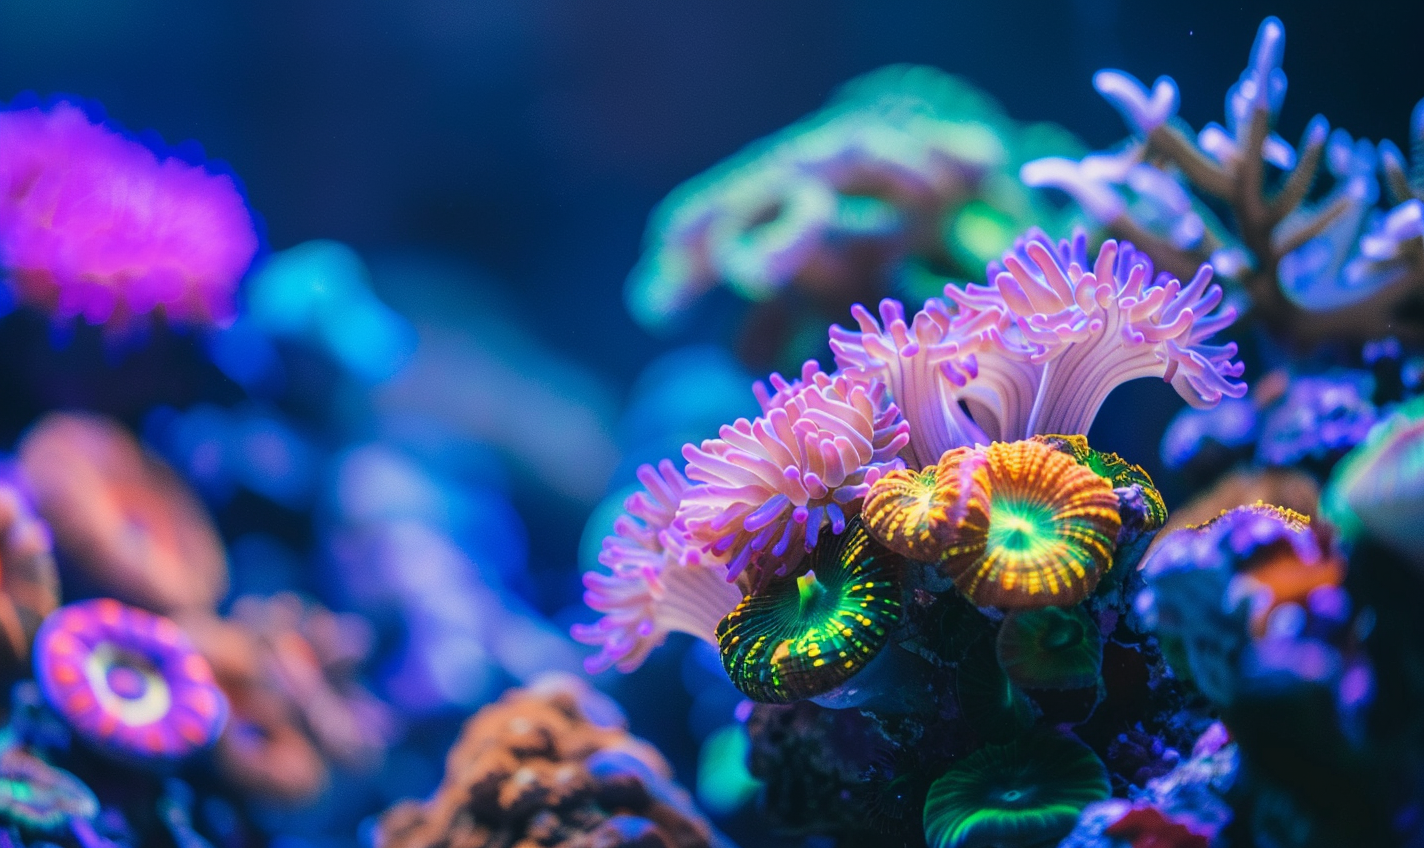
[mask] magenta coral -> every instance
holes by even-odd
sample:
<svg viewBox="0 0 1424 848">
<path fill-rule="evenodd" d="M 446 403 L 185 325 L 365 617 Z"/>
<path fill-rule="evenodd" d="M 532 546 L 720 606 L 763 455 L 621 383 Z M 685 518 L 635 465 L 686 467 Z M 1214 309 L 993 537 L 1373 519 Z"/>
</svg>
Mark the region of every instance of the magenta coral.
<svg viewBox="0 0 1424 848">
<path fill-rule="evenodd" d="M 45 307 L 61 320 L 82 316 L 87 322 L 119 326 L 157 309 L 170 321 L 194 324 L 221 323 L 233 318 L 235 289 L 259 248 L 254 222 L 233 179 L 173 158 L 159 158 L 145 146 L 89 119 L 76 105 L 61 100 L 53 105 L 0 112 L 0 261 L 22 301 Z"/>
<path fill-rule="evenodd" d="M 765 414 L 752 421 L 742 419 L 720 429 L 719 438 L 684 447 L 688 477 L 700 483 L 685 491 L 675 519 L 687 529 L 690 539 L 714 556 L 729 556 L 729 575 L 734 578 L 751 565 L 758 580 L 774 573 L 787 573 L 814 547 L 824 525 L 839 534 L 854 506 L 886 468 L 900 466 L 897 454 L 909 441 L 909 428 L 886 395 L 884 384 L 865 385 L 844 374 L 833 376 L 821 372 L 815 362 L 807 362 L 798 381 L 772 377 L 773 394 L 763 386 L 757 390 Z"/>
<path fill-rule="evenodd" d="M 601 649 L 584 663 L 592 674 L 616 665 L 624 673 L 636 669 L 652 650 L 663 643 L 670 632 L 685 632 L 716 645 L 716 626 L 743 598 L 740 588 L 728 582 L 724 559 L 688 546 L 684 530 L 673 522 L 676 510 L 690 484 L 669 460 L 663 460 L 656 468 L 646 464 L 637 470 L 643 489 L 628 497 L 624 505 L 626 512 L 615 521 L 614 534 L 605 538 L 599 560 L 611 573 L 591 572 L 584 575 L 586 604 L 605 615 L 593 625 L 575 625 L 571 630 L 574 639 Z"/>
</svg>

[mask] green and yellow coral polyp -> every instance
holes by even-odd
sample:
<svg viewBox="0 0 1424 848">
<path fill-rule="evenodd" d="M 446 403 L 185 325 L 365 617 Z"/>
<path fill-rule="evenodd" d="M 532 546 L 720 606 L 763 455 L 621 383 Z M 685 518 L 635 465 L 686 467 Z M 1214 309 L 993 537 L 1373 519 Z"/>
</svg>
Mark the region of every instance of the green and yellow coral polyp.
<svg viewBox="0 0 1424 848">
<path fill-rule="evenodd" d="M 812 554 L 809 571 L 797 578 L 778 581 L 749 596 L 720 622 L 717 633 L 724 666 L 733 683 L 752 700 L 764 703 L 787 703 L 828 695 L 858 674 L 885 649 L 903 614 L 903 560 L 875 541 L 856 519 L 839 535 L 822 541 Z"/>
</svg>

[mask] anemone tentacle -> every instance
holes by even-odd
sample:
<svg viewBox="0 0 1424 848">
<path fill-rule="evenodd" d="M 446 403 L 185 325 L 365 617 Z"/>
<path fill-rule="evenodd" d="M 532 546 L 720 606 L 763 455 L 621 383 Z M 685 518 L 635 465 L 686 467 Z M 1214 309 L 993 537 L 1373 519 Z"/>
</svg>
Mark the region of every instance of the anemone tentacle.
<svg viewBox="0 0 1424 848">
<path fill-rule="evenodd" d="M 998 438 L 1008 440 L 1049 433 L 1085 434 L 1103 401 L 1116 386 L 1139 377 L 1156 376 L 1168 380 L 1188 402 L 1201 407 L 1244 394 L 1246 386 L 1237 380 L 1245 366 L 1231 361 L 1236 345 L 1210 346 L 1203 342 L 1236 319 L 1233 308 L 1218 309 L 1224 296 L 1219 286 L 1211 285 L 1212 269 L 1206 264 L 1185 284 L 1165 273 L 1155 277 L 1152 259 L 1125 243 L 1108 240 L 1090 265 L 1085 235 L 1055 245 L 1042 231 L 1030 230 L 1004 258 L 1001 266 L 990 266 L 990 286 L 946 287 L 945 296 L 965 311 L 986 312 L 1000 307 L 1010 319 L 996 349 L 1008 355 L 979 357 L 979 377 L 965 388 L 965 401 L 987 431 L 997 429 Z M 1035 386 L 1033 405 L 1024 411 L 1020 399 L 1025 383 Z M 997 428 L 983 422 L 988 416 L 997 420 Z"/>
<path fill-rule="evenodd" d="M 840 534 L 869 488 L 885 470 L 902 467 L 897 455 L 908 441 L 908 428 L 895 404 L 886 399 L 884 386 L 856 383 L 845 375 L 825 375 L 814 361 L 806 364 L 798 382 L 773 377 L 774 394 L 763 387 L 757 391 L 765 413 L 753 421 L 742 419 L 720 429 L 719 438 L 684 447 L 688 477 L 698 483 L 685 490 L 674 521 L 686 529 L 690 542 L 707 554 L 728 559 L 728 579 L 734 579 L 751 566 L 755 582 L 792 570 L 816 544 L 823 526 Z"/>
<path fill-rule="evenodd" d="M 673 632 L 684 632 L 716 645 L 716 623 L 742 599 L 741 589 L 727 581 L 725 560 L 688 545 L 685 530 L 675 522 L 675 512 L 690 484 L 669 460 L 663 460 L 657 467 L 642 465 L 636 473 L 644 488 L 626 498 L 625 513 L 614 522 L 614 534 L 605 538 L 598 561 L 609 568 L 609 573 L 591 572 L 584 574 L 586 604 L 605 615 L 592 625 L 575 625 L 570 633 L 578 642 L 599 647 L 600 652 L 584 661 L 591 674 L 616 666 L 626 672 L 636 669 Z"/>
</svg>

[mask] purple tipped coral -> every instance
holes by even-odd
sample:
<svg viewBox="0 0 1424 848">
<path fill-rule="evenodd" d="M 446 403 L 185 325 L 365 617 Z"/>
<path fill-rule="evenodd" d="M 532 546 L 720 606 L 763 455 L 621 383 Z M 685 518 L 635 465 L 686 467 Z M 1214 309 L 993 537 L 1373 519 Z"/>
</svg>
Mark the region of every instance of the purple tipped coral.
<svg viewBox="0 0 1424 848">
<path fill-rule="evenodd" d="M 195 324 L 222 323 L 234 317 L 234 291 L 259 247 L 254 222 L 233 179 L 173 158 L 160 158 L 143 145 L 89 119 L 80 108 L 62 100 L 50 106 L 0 112 L 0 260 L 22 300 L 46 307 L 58 320 L 81 316 L 89 323 L 121 324 L 158 310 L 170 321 Z"/>
<path fill-rule="evenodd" d="M 880 322 L 858 303 L 852 310 L 860 332 L 833 326 L 829 333 L 838 366 L 859 381 L 884 383 L 909 424 L 909 442 L 904 455 L 916 469 L 933 465 L 946 450 L 988 441 L 984 432 L 960 406 L 960 391 L 974 375 L 973 353 L 986 345 L 985 332 L 996 316 L 956 315 L 935 298 L 907 324 L 903 305 L 889 298 L 880 303 Z"/>
<path fill-rule="evenodd" d="M 686 527 L 690 539 L 715 557 L 728 556 L 729 579 L 752 567 L 759 578 L 789 571 L 815 546 L 823 526 L 839 534 L 869 488 L 885 469 L 901 466 L 896 454 L 909 442 L 908 428 L 881 385 L 864 386 L 843 375 L 825 375 L 813 361 L 807 363 L 798 382 L 772 377 L 773 393 L 763 387 L 757 392 L 765 414 L 754 421 L 741 420 L 720 429 L 720 438 L 684 447 L 688 477 L 698 483 L 684 492 L 675 520 Z"/>
<path fill-rule="evenodd" d="M 575 625 L 571 635 L 579 641 L 602 649 L 584 662 L 592 674 L 615 665 L 622 671 L 633 671 L 673 631 L 688 633 L 716 645 L 716 624 L 742 600 L 742 590 L 728 582 L 724 559 L 689 546 L 685 531 L 674 523 L 674 516 L 690 483 L 668 460 L 655 467 L 646 464 L 637 470 L 644 488 L 625 500 L 625 512 L 615 523 L 615 533 L 604 540 L 599 559 L 612 573 L 591 572 L 584 575 L 586 604 L 605 615 L 593 625 Z"/>
<path fill-rule="evenodd" d="M 224 726 L 228 703 L 214 681 L 212 669 L 173 621 L 110 599 L 98 599 L 64 606 L 45 620 L 35 640 L 35 673 L 46 699 L 81 736 L 98 747 L 123 756 L 146 760 L 175 760 L 213 744 Z"/>
</svg>

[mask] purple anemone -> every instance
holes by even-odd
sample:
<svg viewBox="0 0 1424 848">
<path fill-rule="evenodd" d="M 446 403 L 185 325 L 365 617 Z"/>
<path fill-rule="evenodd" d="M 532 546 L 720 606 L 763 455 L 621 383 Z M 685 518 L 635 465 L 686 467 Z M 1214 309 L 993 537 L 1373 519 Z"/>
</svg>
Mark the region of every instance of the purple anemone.
<svg viewBox="0 0 1424 848">
<path fill-rule="evenodd" d="M 804 366 L 800 380 L 790 381 L 773 374 L 770 390 L 761 386 L 757 393 L 765 414 L 752 421 L 742 419 L 720 429 L 720 438 L 684 447 L 688 477 L 697 483 L 684 492 L 674 520 L 686 529 L 691 541 L 713 556 L 728 557 L 728 577 L 734 579 L 751 565 L 759 579 L 794 568 L 815 545 L 824 526 L 839 534 L 867 491 L 885 469 L 902 466 L 896 455 L 908 442 L 910 429 L 880 384 L 865 385 L 845 375 L 826 375 L 813 360 Z"/>
<path fill-rule="evenodd" d="M 1247 386 L 1238 380 L 1245 366 L 1232 360 L 1236 345 L 1209 346 L 1204 341 L 1236 320 L 1234 308 L 1217 309 L 1224 296 L 1219 286 L 1211 284 L 1212 268 L 1206 264 L 1185 284 L 1164 272 L 1155 276 L 1151 258 L 1125 243 L 1108 240 L 1090 265 L 1085 235 L 1055 245 L 1044 233 L 1031 229 L 999 263 L 989 266 L 990 286 L 946 287 L 945 297 L 958 304 L 961 314 L 998 313 L 1008 320 L 992 352 L 977 356 L 978 375 L 965 386 L 963 398 L 974 419 L 990 437 L 1003 441 L 1043 434 L 1085 434 L 1107 394 L 1124 382 L 1151 375 L 1165 379 L 1193 406 L 1208 407 L 1227 397 L 1243 397 Z M 1026 409 L 1022 400 L 1026 391 L 1033 401 Z"/>
<path fill-rule="evenodd" d="M 685 530 L 674 522 L 675 513 L 690 483 L 669 461 L 664 459 L 657 467 L 642 465 L 636 473 L 644 488 L 625 499 L 625 512 L 614 524 L 614 534 L 605 538 L 598 562 L 608 567 L 611 573 L 591 572 L 584 574 L 586 604 L 605 615 L 593 625 L 574 625 L 570 634 L 578 641 L 601 649 L 584 663 L 593 674 L 615 665 L 622 671 L 631 672 L 674 631 L 688 633 L 716 646 L 716 625 L 743 600 L 742 590 L 728 582 L 725 559 L 689 546 Z"/>
<path fill-rule="evenodd" d="M 228 706 L 209 665 L 178 626 L 170 620 L 105 597 L 64 606 L 45 619 L 36 638 L 34 657 L 35 674 L 46 699 L 79 735 L 96 746 L 117 755 L 143 760 L 174 761 L 215 743 L 225 723 Z"/>
<path fill-rule="evenodd" d="M 1125 243 L 1108 240 L 1090 264 L 1085 235 L 1055 244 L 1040 230 L 1030 230 L 989 272 L 990 285 L 946 286 L 944 300 L 932 297 L 908 324 L 902 305 L 890 299 L 881 303 L 879 323 L 863 306 L 853 310 L 860 332 L 832 327 L 831 344 L 843 373 L 869 386 L 883 383 L 911 426 L 906 460 L 921 467 L 936 463 L 944 450 L 989 441 L 1012 441 L 1045 434 L 1086 434 L 1102 402 L 1120 383 L 1156 375 L 1170 382 L 1193 406 L 1210 407 L 1225 397 L 1242 397 L 1247 387 L 1237 380 L 1245 366 L 1233 361 L 1236 345 L 1209 346 L 1203 342 L 1236 319 L 1233 308 L 1218 309 L 1224 296 L 1206 264 L 1185 284 L 1165 273 L 1155 276 L 1152 259 Z"/>
<path fill-rule="evenodd" d="M 940 299 L 930 299 L 908 324 L 902 303 L 887 298 L 880 303 L 879 320 L 859 303 L 851 309 L 860 331 L 830 327 L 831 346 L 842 372 L 870 385 L 883 383 L 909 425 L 909 441 L 904 458 L 917 469 L 936 464 L 946 450 L 988 442 L 986 435 L 960 406 L 960 392 L 977 374 L 975 354 L 989 345 L 989 329 L 1001 316 L 984 314 L 956 315 Z"/>
</svg>

